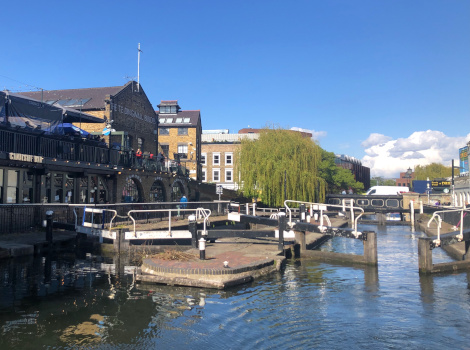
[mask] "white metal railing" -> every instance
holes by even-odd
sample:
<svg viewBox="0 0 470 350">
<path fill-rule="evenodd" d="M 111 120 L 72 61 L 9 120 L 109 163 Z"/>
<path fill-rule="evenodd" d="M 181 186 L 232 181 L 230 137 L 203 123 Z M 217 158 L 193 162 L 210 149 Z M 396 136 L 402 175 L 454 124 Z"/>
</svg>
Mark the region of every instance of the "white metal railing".
<svg viewBox="0 0 470 350">
<path fill-rule="evenodd" d="M 136 232 L 135 226 L 136 224 L 134 217 L 131 215 L 134 213 L 140 213 L 163 212 L 168 212 L 168 230 L 171 234 L 171 225 L 172 213 L 176 212 L 178 216 L 183 212 L 186 213 L 194 213 L 196 216 L 196 220 L 203 219 L 203 235 L 207 235 L 207 225 L 209 218 L 211 214 L 211 210 L 202 208 L 192 209 L 187 209 L 180 208 L 176 209 L 165 209 L 143 210 L 131 210 L 128 212 L 128 216 L 133 222 L 133 232 L 135 236 Z"/>
<path fill-rule="evenodd" d="M 433 240 L 433 242 L 436 246 L 440 246 L 441 242 L 440 238 L 440 234 L 442 223 L 442 219 L 440 215 L 441 213 L 460 212 L 459 233 L 456 237 L 458 241 L 462 241 L 463 239 L 463 220 L 467 213 L 470 213 L 470 208 L 463 208 L 459 209 L 453 209 L 438 211 L 434 212 L 432 217 L 431 218 L 428 222 L 427 227 L 430 227 L 431 223 L 435 221 L 437 225 L 437 239 Z M 454 226 L 456 230 L 458 228 Z"/>
<path fill-rule="evenodd" d="M 311 216 L 315 210 L 320 212 L 320 218 L 319 216 L 320 223 L 319 228 L 323 231 L 326 227 L 322 225 L 324 217 L 328 221 L 328 226 L 331 226 L 331 222 L 328 216 L 324 213 L 328 207 L 342 208 L 345 212 L 347 207 L 351 212 L 351 221 L 353 225 L 354 229 L 353 234 L 357 237 L 363 233 L 357 231 L 357 224 L 358 220 L 364 213 L 364 209 L 360 207 L 353 206 L 353 200 L 350 200 L 348 208 L 346 205 L 348 203 L 344 199 L 342 205 L 337 205 L 318 203 L 299 201 L 289 200 L 285 200 L 284 205 L 289 217 L 288 223 L 292 228 L 292 213 L 291 209 L 288 205 L 288 203 L 305 204 Z M 360 211 L 360 213 L 356 218 L 354 210 Z"/>
</svg>

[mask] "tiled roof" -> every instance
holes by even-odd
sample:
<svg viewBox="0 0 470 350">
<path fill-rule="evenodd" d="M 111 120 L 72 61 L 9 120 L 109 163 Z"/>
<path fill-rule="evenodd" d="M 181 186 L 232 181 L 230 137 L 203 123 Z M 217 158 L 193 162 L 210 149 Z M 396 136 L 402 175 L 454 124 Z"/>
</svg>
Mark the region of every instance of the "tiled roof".
<svg viewBox="0 0 470 350">
<path fill-rule="evenodd" d="M 82 105 L 82 110 L 98 109 L 102 109 L 106 106 L 104 102 L 107 95 L 115 95 L 125 87 L 121 86 L 116 86 L 114 87 L 88 88 L 78 89 L 56 90 L 49 90 L 30 92 L 20 92 L 21 95 L 39 100 L 46 102 L 52 101 L 56 102 L 62 100 L 80 100 L 87 101 Z M 74 105 L 75 110 L 81 107 Z M 62 105 L 64 103 L 58 103 Z"/>
<path fill-rule="evenodd" d="M 161 101 L 160 105 L 164 106 L 171 105 L 178 105 L 178 101 L 176 100 L 161 100 Z"/>
<path fill-rule="evenodd" d="M 168 127 L 188 126 L 192 127 L 196 127 L 200 119 L 200 110 L 188 110 L 186 111 L 180 111 L 176 114 L 159 114 L 159 111 L 156 111 L 159 122 L 159 126 Z"/>
</svg>

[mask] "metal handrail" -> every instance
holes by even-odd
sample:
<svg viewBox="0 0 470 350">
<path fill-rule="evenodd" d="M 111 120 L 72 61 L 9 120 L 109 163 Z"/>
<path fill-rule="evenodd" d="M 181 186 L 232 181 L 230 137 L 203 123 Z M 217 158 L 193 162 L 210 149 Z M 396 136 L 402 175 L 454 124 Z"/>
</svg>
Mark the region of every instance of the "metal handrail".
<svg viewBox="0 0 470 350">
<path fill-rule="evenodd" d="M 193 212 L 196 214 L 196 218 L 200 217 L 199 218 L 203 217 L 204 219 L 203 223 L 204 231 L 203 235 L 207 235 L 207 223 L 211 214 L 211 210 L 203 208 L 191 209 L 185 209 L 179 208 L 181 209 L 165 209 L 143 210 L 130 210 L 127 215 L 133 222 L 133 232 L 135 236 L 136 234 L 135 224 L 135 220 L 131 213 L 139 213 L 162 212 L 168 212 L 169 222 L 168 230 L 171 234 L 171 213 L 174 212 L 180 213 L 181 212 Z"/>
<path fill-rule="evenodd" d="M 327 215 L 323 213 L 323 207 L 334 207 L 341 208 L 345 211 L 345 202 L 341 205 L 336 205 L 320 203 L 308 202 L 301 201 L 285 200 L 284 205 L 286 209 L 289 213 L 289 219 L 288 223 L 292 226 L 292 215 L 291 210 L 288 206 L 287 203 L 305 204 L 310 206 L 310 210 L 320 210 L 320 229 L 324 228 L 323 227 L 323 217 L 326 217 L 330 227 L 331 223 Z M 354 232 L 353 232 L 356 237 L 363 233 L 357 231 L 357 224 L 358 220 L 364 213 L 364 209 L 360 207 L 354 207 L 351 201 L 350 210 L 351 208 L 352 218 L 354 215 L 354 210 L 358 210 L 362 212 L 358 216 L 354 218 Z"/>
<path fill-rule="evenodd" d="M 436 246 L 440 246 L 441 242 L 440 237 L 440 231 L 442 223 L 442 219 L 440 215 L 442 213 L 456 212 L 460 212 L 461 219 L 460 220 L 459 234 L 455 237 L 457 238 L 459 242 L 463 240 L 463 224 L 464 212 L 470 212 L 470 208 L 462 208 L 460 209 L 453 209 L 438 211 L 434 212 L 433 215 L 427 224 L 427 227 L 431 227 L 430 226 L 433 221 L 436 221 L 437 225 L 437 239 L 433 240 L 433 242 Z"/>
</svg>

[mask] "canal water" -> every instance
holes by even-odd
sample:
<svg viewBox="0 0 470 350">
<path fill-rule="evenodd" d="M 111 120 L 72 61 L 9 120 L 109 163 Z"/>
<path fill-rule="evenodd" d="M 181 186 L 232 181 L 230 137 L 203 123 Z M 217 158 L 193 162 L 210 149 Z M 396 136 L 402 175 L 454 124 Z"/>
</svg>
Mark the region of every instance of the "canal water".
<svg viewBox="0 0 470 350">
<path fill-rule="evenodd" d="M 135 285 L 131 274 L 116 274 L 120 261 L 106 261 L 91 255 L 35 258 L 0 263 L 0 349 L 293 349 L 470 349 L 470 304 L 469 273 L 432 276 L 420 276 L 418 272 L 417 238 L 423 234 L 402 226 L 361 226 L 360 230 L 375 230 L 378 234 L 378 268 L 366 267 L 352 267 L 305 261 L 289 261 L 284 271 L 227 291 L 150 285 Z M 334 238 L 320 249 L 362 254 L 362 243 L 358 240 Z M 434 263 L 453 260 L 439 248 L 433 252 Z"/>
</svg>

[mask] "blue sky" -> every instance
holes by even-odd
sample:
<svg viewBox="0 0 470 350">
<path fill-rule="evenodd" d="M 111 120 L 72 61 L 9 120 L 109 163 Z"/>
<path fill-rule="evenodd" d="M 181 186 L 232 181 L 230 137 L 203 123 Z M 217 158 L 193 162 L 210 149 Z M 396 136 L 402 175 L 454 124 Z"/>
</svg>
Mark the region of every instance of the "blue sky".
<svg viewBox="0 0 470 350">
<path fill-rule="evenodd" d="M 182 109 L 201 109 L 203 129 L 229 129 L 232 133 L 248 126 L 258 128 L 268 124 L 312 130 L 320 145 L 328 151 L 354 156 L 370 167 L 373 175 L 392 176 L 418 164 L 435 161 L 449 165 L 450 158 L 458 158 L 458 149 L 470 140 L 470 0 L 445 0 L 401 1 L 397 0 L 247 1 L 125 1 L 115 1 L 47 2 L 18 1 L 9 3 L 8 14 L 2 17 L 4 32 L 4 49 L 0 55 L 0 86 L 17 92 L 37 87 L 47 90 L 124 85 L 130 77 L 137 77 L 137 44 L 141 43 L 140 81 L 155 109 L 160 100 L 177 99 Z"/>
</svg>

